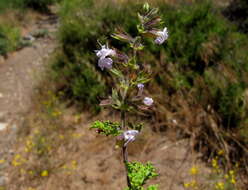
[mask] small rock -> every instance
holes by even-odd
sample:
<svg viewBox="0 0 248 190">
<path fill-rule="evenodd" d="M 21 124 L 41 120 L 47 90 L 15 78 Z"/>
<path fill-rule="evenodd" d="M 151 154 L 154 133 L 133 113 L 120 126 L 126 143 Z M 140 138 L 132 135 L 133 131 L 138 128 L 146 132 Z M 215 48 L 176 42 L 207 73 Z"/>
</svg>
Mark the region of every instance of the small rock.
<svg viewBox="0 0 248 190">
<path fill-rule="evenodd" d="M 4 176 L 0 176 L 0 186 L 4 186 L 6 182 L 6 178 Z"/>
<path fill-rule="evenodd" d="M 5 61 L 4 57 L 0 55 L 0 64 L 4 63 Z"/>
<path fill-rule="evenodd" d="M 8 167 L 8 162 L 6 160 L 5 162 L 0 164 L 0 170 L 2 170 Z M 1 186 L 1 185 L 0 184 L 0 186 Z"/>
<path fill-rule="evenodd" d="M 23 39 L 24 40 L 32 42 L 36 39 L 31 35 L 26 35 L 28 36 L 24 36 Z"/>
<path fill-rule="evenodd" d="M 5 120 L 5 113 L 4 112 L 0 112 L 0 122 L 6 121 Z"/>
<path fill-rule="evenodd" d="M 0 131 L 2 131 L 6 129 L 8 125 L 8 123 L 0 123 Z"/>
<path fill-rule="evenodd" d="M 3 98 L 3 94 L 1 92 L 0 94 L 0 98 Z"/>
</svg>

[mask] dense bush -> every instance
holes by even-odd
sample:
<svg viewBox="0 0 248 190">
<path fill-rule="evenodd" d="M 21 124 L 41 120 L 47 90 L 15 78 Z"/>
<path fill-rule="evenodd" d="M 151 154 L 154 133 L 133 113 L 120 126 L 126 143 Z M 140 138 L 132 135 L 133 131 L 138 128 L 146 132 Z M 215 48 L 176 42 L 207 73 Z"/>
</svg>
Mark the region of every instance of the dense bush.
<svg viewBox="0 0 248 190">
<path fill-rule="evenodd" d="M 22 0 L 23 2 L 24 7 L 27 7 L 32 8 L 39 11 L 46 12 L 48 11 L 48 6 L 58 1 L 56 0 Z"/>
<path fill-rule="evenodd" d="M 30 8 L 43 12 L 47 12 L 48 10 L 48 6 L 52 4 L 61 1 L 59 0 L 10 0 L 12 1 L 6 0 L 1 0 L 0 3 L 0 11 L 4 11 L 6 9 L 11 9 L 9 8 L 17 9 L 21 9 Z"/>
<path fill-rule="evenodd" d="M 18 46 L 20 41 L 20 32 L 18 28 L 12 26 L 5 23 L 6 24 L 1 24 L 0 22 L 0 55 L 6 55 L 7 53 L 7 52 L 15 50 Z"/>
<path fill-rule="evenodd" d="M 239 135 L 247 130 L 247 122 L 243 122 L 248 115 L 246 100 L 246 91 L 248 83 L 248 56 L 247 52 L 248 42 L 247 36 L 238 33 L 232 25 L 222 17 L 218 10 L 208 2 L 170 6 L 158 0 L 157 5 L 168 29 L 170 38 L 164 46 L 157 47 L 150 41 L 146 42 L 148 46 L 141 62 L 149 62 L 155 71 L 154 75 L 155 79 L 150 87 L 150 92 L 162 92 L 157 95 L 158 108 L 155 112 L 157 122 L 168 123 L 168 112 L 174 115 L 178 115 L 178 119 L 183 122 L 184 132 L 192 134 L 201 142 L 201 146 L 205 145 L 210 152 L 222 148 L 224 143 L 219 141 L 222 139 L 232 147 L 227 154 L 237 158 L 246 154 L 244 150 L 236 154 L 234 146 L 244 145 L 247 135 Z M 78 99 L 86 101 L 89 105 L 97 103 L 98 98 L 102 96 L 102 86 L 112 86 L 108 76 L 100 80 L 101 76 L 96 65 L 97 61 L 93 50 L 98 49 L 96 40 L 103 44 L 107 41 L 118 48 L 118 42 L 100 38 L 103 34 L 108 37 L 114 26 L 120 22 L 120 26 L 130 33 L 135 34 L 134 27 L 137 23 L 137 19 L 132 19 L 140 6 L 130 1 L 126 3 L 100 2 L 96 3 L 92 0 L 73 0 L 64 2 L 61 12 L 61 24 L 59 35 L 63 58 L 54 64 L 54 70 L 58 77 L 67 78 L 63 86 L 64 91 L 73 101 Z M 217 139 L 210 118 L 211 116 L 218 125 L 218 131 L 223 137 Z M 209 115 L 198 120 L 198 115 L 194 107 Z M 81 84 L 86 85 L 87 80 L 94 90 L 85 90 Z M 228 136 L 228 132 L 236 135 Z M 90 102 L 86 97 L 91 97 Z"/>
<path fill-rule="evenodd" d="M 246 0 L 233 0 L 227 8 L 227 9 L 224 10 L 224 15 L 225 15 L 232 21 L 236 23 L 240 31 L 247 33 L 248 33 L 248 1 Z"/>
</svg>

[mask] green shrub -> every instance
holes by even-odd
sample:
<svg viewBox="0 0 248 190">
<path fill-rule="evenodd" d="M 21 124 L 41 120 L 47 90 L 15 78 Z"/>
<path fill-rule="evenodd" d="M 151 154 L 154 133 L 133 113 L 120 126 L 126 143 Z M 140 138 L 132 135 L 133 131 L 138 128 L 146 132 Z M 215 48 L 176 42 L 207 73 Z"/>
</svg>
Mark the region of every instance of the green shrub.
<svg viewBox="0 0 248 190">
<path fill-rule="evenodd" d="M 238 26 L 239 30 L 245 33 L 248 33 L 248 1 L 246 0 L 233 0 L 230 4 L 224 11 L 224 15 L 225 15 Z"/>
<path fill-rule="evenodd" d="M 20 40 L 20 33 L 19 29 L 10 25 L 4 24 L 0 24 L 0 55 L 6 55 L 9 51 L 13 51 L 18 47 Z"/>
<path fill-rule="evenodd" d="M 218 10 L 208 1 L 197 1 L 197 3 L 189 4 L 184 3 L 173 6 L 167 4 L 159 0 L 156 4 L 159 8 L 162 16 L 169 31 L 169 38 L 166 45 L 157 46 L 150 40 L 146 41 L 146 48 L 140 62 L 150 63 L 155 71 L 153 85 L 157 88 L 153 87 L 149 89 L 153 92 L 164 92 L 157 97 L 165 104 L 159 105 L 167 109 L 171 107 L 174 113 L 179 108 L 175 107 L 175 103 L 164 100 L 171 97 L 182 97 L 189 105 L 196 105 L 200 107 L 204 110 L 210 105 L 213 110 L 216 118 L 220 118 L 218 121 L 220 130 L 229 133 L 229 130 L 235 130 L 238 134 L 247 130 L 247 122 L 242 121 L 248 116 L 247 106 L 244 101 L 244 96 L 245 92 L 248 87 L 248 53 L 247 55 L 248 41 L 247 36 L 238 32 L 234 26 L 222 16 L 220 10 Z M 64 88 L 68 98 L 75 102 L 79 99 L 95 106 L 98 102 L 99 97 L 103 96 L 101 87 L 110 89 L 111 91 L 111 82 L 110 77 L 103 77 L 99 71 L 94 50 L 98 48 L 97 40 L 102 44 L 108 42 L 118 48 L 121 42 L 112 41 L 111 39 L 104 39 L 100 36 L 109 36 L 114 27 L 119 24 L 126 31 L 134 35 L 136 34 L 134 29 L 139 20 L 133 19 L 138 9 L 141 5 L 128 1 L 125 3 L 115 3 L 107 1 L 102 1 L 96 4 L 94 0 L 72 0 L 70 1 L 64 1 L 60 14 L 61 18 L 61 26 L 59 32 L 62 54 L 62 62 L 54 64 L 54 71 L 59 77 L 66 75 L 70 82 L 64 83 Z M 216 144 L 220 143 L 210 131 L 211 127 L 208 122 L 206 127 L 202 128 L 197 133 L 204 144 L 210 147 L 210 151 L 217 147 L 206 143 L 211 139 L 212 143 Z M 232 146 L 238 144 L 226 136 L 226 141 Z M 241 140 L 238 135 L 238 140 L 242 145 L 247 135 L 243 135 Z M 88 83 L 91 84 L 93 90 L 84 90 Z M 84 82 L 78 82 L 79 78 L 84 78 Z M 193 134 L 197 128 L 202 126 L 198 126 L 194 129 L 191 129 Z M 163 112 L 160 110 L 154 110 L 158 112 Z M 87 97 L 91 97 L 90 102 Z M 163 116 L 162 120 L 167 118 Z M 98 77 L 90 77 L 93 75 Z M 100 88 L 97 84 L 101 84 Z"/>
<path fill-rule="evenodd" d="M 46 12 L 48 11 L 48 6 L 55 3 L 61 1 L 59 0 L 10 0 L 1 0 L 0 3 L 0 11 L 3 11 L 7 9 L 20 9 L 31 8 L 37 10 L 37 11 Z"/>
<path fill-rule="evenodd" d="M 59 0 L 22 0 L 23 2 L 23 6 L 26 7 L 32 8 L 39 11 L 43 12 L 47 12 L 48 10 L 48 6 L 58 1 Z"/>
<path fill-rule="evenodd" d="M 244 84 L 235 83 L 227 86 L 227 87 L 223 93 L 219 95 L 219 99 L 218 110 L 222 116 L 223 121 L 225 126 L 229 128 L 238 126 L 241 121 L 247 117 L 247 108 L 245 104 L 244 88 Z"/>
</svg>

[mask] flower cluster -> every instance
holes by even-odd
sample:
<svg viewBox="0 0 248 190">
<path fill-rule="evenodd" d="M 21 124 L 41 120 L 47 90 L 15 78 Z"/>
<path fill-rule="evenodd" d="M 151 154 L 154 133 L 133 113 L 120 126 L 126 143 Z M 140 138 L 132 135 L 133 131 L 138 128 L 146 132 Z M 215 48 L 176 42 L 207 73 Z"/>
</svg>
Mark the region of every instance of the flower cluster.
<svg viewBox="0 0 248 190">
<path fill-rule="evenodd" d="M 125 144 L 124 142 L 124 146 L 125 148 L 128 144 L 130 142 L 134 141 L 139 132 L 138 130 L 128 130 L 124 132 L 123 131 L 122 136 L 121 134 L 118 138 L 118 140 L 124 140 Z"/>
<path fill-rule="evenodd" d="M 115 50 L 109 49 L 107 45 L 102 45 L 100 50 L 95 50 L 97 57 L 99 57 L 98 64 L 99 67 L 103 70 L 104 68 L 109 69 L 111 69 L 112 68 L 113 60 L 109 57 L 117 55 L 116 54 Z"/>
<path fill-rule="evenodd" d="M 164 31 L 159 31 L 155 32 L 155 34 L 157 37 L 154 42 L 157 44 L 162 45 L 160 44 L 164 43 L 164 41 L 168 39 L 168 32 L 166 27 L 162 30 Z"/>
</svg>

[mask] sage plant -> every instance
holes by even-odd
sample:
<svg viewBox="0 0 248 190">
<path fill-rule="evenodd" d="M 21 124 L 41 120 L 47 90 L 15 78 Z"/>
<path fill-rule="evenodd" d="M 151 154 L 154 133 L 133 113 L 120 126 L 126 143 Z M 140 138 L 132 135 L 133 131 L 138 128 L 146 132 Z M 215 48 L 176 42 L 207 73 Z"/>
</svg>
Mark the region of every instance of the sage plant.
<svg viewBox="0 0 248 190">
<path fill-rule="evenodd" d="M 92 124 L 91 128 L 97 129 L 97 132 L 108 136 L 111 135 L 115 137 L 122 149 L 123 163 L 126 170 L 127 186 L 126 190 L 145 190 L 144 186 L 147 180 L 156 176 L 157 176 L 155 169 L 151 163 L 143 164 L 139 162 L 130 162 L 128 159 L 128 145 L 134 141 L 139 134 L 142 128 L 142 124 L 127 123 L 128 115 L 131 114 L 137 114 L 148 110 L 153 106 L 154 102 L 152 98 L 145 95 L 145 88 L 146 84 L 150 79 L 150 74 L 142 63 L 139 62 L 140 50 L 141 52 L 144 48 L 143 42 L 145 37 L 151 37 L 155 45 L 162 45 L 168 39 L 168 32 L 166 27 L 161 29 L 162 20 L 158 14 L 158 9 L 151 8 L 147 3 L 143 5 L 142 13 L 138 13 L 139 23 L 137 26 L 138 36 L 133 37 L 122 29 L 118 28 L 112 36 L 115 39 L 127 43 L 130 47 L 128 52 L 123 52 L 106 44 L 101 46 L 99 50 L 95 50 L 96 55 L 98 58 L 98 66 L 103 70 L 107 70 L 112 76 L 115 85 L 112 89 L 112 94 L 106 99 L 101 101 L 100 106 L 109 106 L 120 112 L 120 123 L 108 121 L 97 121 Z M 146 190 L 157 190 L 157 185 L 150 185 Z"/>
</svg>

